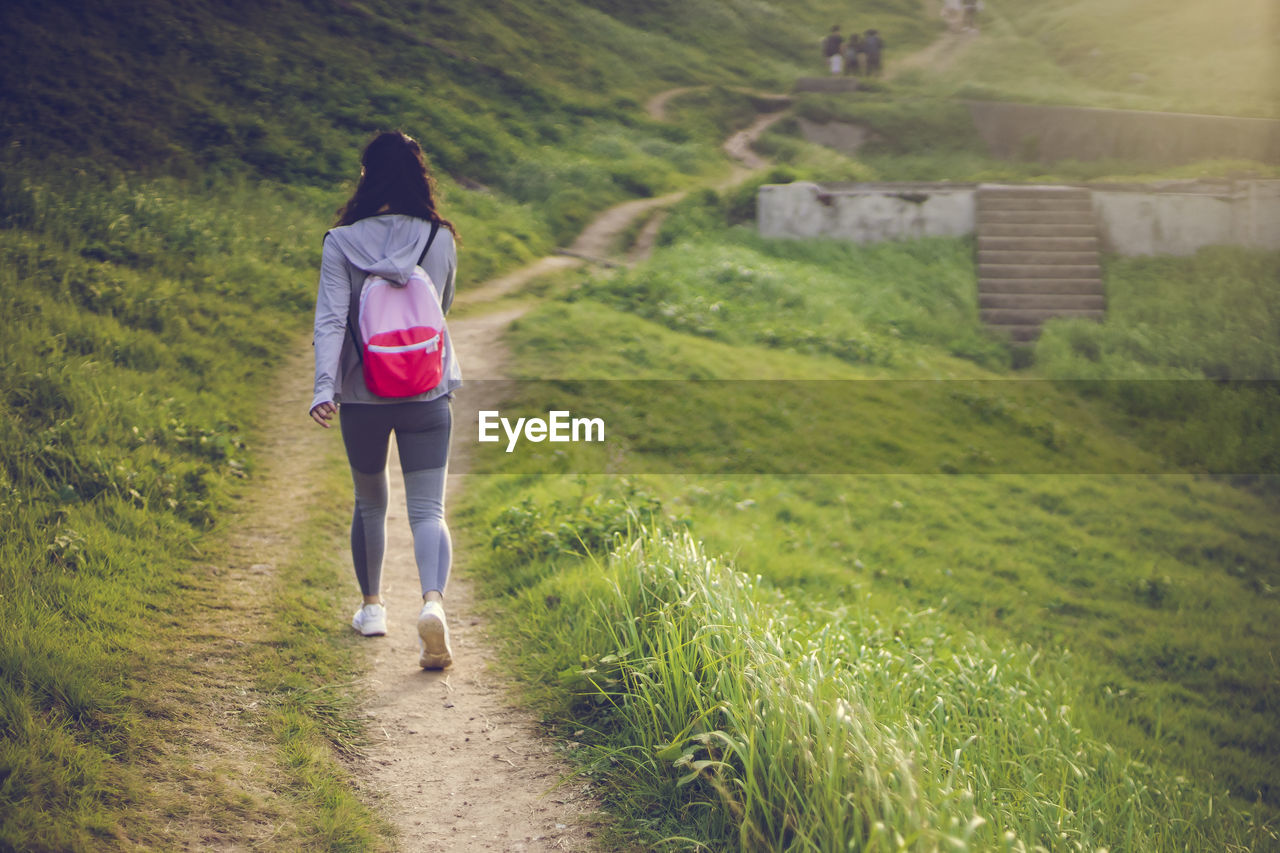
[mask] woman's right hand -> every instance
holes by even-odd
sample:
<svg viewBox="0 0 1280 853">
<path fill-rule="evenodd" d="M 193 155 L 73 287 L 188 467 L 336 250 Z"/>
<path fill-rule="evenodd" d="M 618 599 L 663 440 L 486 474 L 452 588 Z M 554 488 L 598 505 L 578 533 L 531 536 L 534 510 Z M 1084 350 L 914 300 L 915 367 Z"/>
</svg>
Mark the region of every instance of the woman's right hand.
<svg viewBox="0 0 1280 853">
<path fill-rule="evenodd" d="M 337 413 L 337 407 L 332 401 L 329 401 L 318 404 L 310 410 L 310 415 L 316 423 L 325 428 L 330 428 L 329 420 Z"/>
</svg>

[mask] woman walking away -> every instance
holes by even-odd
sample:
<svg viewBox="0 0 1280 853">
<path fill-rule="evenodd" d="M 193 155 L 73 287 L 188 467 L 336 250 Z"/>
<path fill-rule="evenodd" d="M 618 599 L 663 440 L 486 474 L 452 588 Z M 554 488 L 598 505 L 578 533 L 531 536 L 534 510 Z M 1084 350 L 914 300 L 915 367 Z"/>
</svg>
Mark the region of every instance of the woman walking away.
<svg viewBox="0 0 1280 853">
<path fill-rule="evenodd" d="M 364 602 L 351 623 L 364 636 L 386 635 L 387 618 L 380 591 L 388 497 L 387 466 L 390 434 L 395 433 L 423 599 L 417 623 L 423 668 L 438 669 L 451 665 L 451 650 L 442 599 L 451 563 L 451 542 L 444 516 L 444 496 L 451 425 L 451 392 L 461 384 L 461 373 L 442 318 L 453 298 L 456 264 L 455 227 L 436 211 L 434 183 L 418 142 L 401 132 L 387 132 L 376 135 L 362 151 L 359 183 L 324 240 L 314 326 L 315 380 L 310 416 L 323 428 L 337 414 L 353 478 L 355 501 L 351 531 L 352 559 Z"/>
</svg>

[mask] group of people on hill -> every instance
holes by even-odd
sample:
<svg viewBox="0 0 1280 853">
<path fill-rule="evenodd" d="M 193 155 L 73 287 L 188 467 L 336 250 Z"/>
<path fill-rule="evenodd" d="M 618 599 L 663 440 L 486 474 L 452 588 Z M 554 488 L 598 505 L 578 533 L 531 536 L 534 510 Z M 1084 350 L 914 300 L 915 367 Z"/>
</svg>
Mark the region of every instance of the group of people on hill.
<svg viewBox="0 0 1280 853">
<path fill-rule="evenodd" d="M 834 25 L 829 33 L 823 40 L 823 54 L 827 61 L 829 72 L 833 75 L 847 74 L 851 75 L 864 74 L 868 76 L 876 76 L 881 72 L 884 42 L 876 29 L 867 29 L 864 34 L 852 33 L 846 41 L 841 34 L 839 25 Z"/>
</svg>

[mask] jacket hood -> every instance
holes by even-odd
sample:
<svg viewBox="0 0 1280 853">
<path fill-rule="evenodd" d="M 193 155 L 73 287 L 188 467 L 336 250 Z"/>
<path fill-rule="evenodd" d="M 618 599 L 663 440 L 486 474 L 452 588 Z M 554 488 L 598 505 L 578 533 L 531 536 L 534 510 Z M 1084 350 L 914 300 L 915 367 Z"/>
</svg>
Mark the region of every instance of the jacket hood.
<svg viewBox="0 0 1280 853">
<path fill-rule="evenodd" d="M 365 218 L 350 225 L 335 227 L 328 232 L 350 263 L 366 273 L 372 273 L 400 283 L 407 282 L 430 235 L 430 223 L 422 219 L 399 214 L 388 214 Z"/>
</svg>

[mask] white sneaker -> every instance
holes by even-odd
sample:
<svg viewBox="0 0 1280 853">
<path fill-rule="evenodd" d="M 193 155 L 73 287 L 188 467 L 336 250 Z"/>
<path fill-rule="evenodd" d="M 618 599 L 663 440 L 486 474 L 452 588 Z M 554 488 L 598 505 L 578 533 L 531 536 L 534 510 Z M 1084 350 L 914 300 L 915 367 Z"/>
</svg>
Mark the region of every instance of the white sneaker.
<svg viewBox="0 0 1280 853">
<path fill-rule="evenodd" d="M 384 605 L 375 603 L 364 605 L 360 610 L 356 611 L 352 619 L 352 627 L 365 636 L 384 636 L 387 632 L 386 610 Z"/>
<path fill-rule="evenodd" d="M 436 601 L 429 601 L 424 603 L 417 622 L 421 651 L 420 666 L 425 669 L 442 669 L 451 665 L 452 661 L 448 628 L 442 604 Z"/>
</svg>

